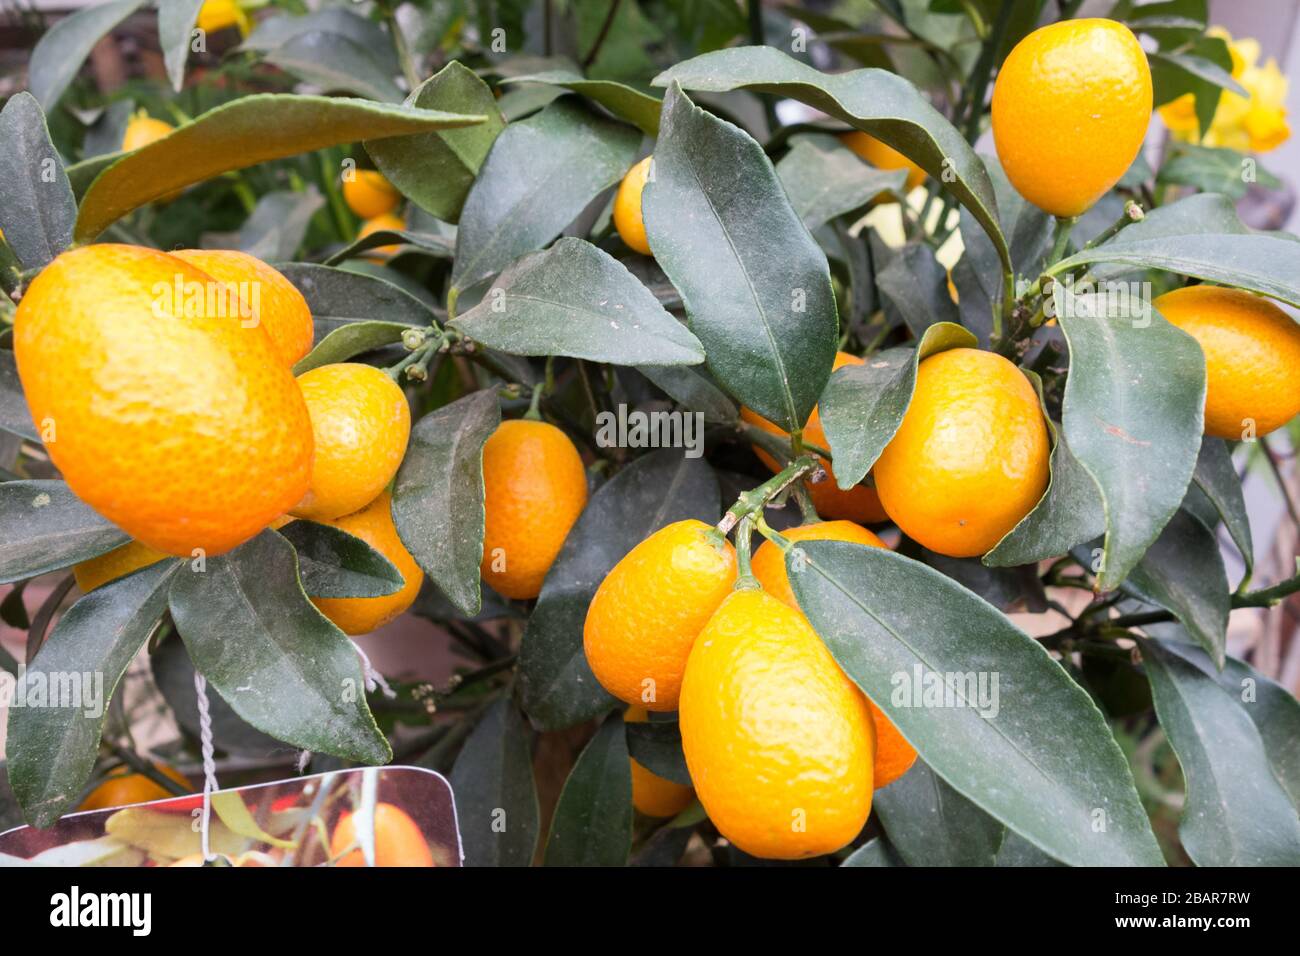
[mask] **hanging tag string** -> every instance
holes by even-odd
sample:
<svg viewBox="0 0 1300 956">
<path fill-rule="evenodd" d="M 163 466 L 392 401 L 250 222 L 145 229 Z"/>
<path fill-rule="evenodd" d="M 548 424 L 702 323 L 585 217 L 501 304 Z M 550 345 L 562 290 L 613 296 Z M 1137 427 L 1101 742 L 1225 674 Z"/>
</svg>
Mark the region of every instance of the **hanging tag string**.
<svg viewBox="0 0 1300 956">
<path fill-rule="evenodd" d="M 205 863 L 216 858 L 210 848 L 211 794 L 218 789 L 216 776 L 212 722 L 206 688 L 206 679 L 196 671 L 195 676 L 195 686 L 199 719 L 201 748 L 204 776 L 203 803 L 201 825 L 201 850 Z"/>
<path fill-rule="evenodd" d="M 372 693 L 379 689 L 388 698 L 393 699 L 397 696 L 385 679 L 372 665 L 367 655 L 357 643 L 353 641 L 353 646 L 361 660 L 366 690 Z"/>
</svg>

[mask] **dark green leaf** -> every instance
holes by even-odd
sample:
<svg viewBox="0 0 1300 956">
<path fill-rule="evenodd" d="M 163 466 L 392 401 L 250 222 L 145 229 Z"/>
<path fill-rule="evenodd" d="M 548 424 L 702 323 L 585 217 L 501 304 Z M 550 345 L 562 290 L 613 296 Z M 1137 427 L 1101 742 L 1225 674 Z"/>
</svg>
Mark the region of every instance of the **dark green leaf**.
<svg viewBox="0 0 1300 956">
<path fill-rule="evenodd" d="M 484 123 L 463 129 L 440 131 L 366 142 L 366 149 L 379 169 L 403 194 L 434 216 L 448 222 L 457 222 L 470 189 L 494 142 L 505 126 L 492 92 L 485 82 L 461 63 L 453 61 L 413 91 L 405 103 L 419 108 L 481 114 L 487 117 Z"/>
<path fill-rule="evenodd" d="M 1230 71 L 1207 57 L 1190 54 L 1167 52 L 1154 52 L 1149 55 L 1150 60 L 1161 65 L 1172 66 L 1198 79 L 1249 100 L 1251 94 L 1233 77 Z"/>
<path fill-rule="evenodd" d="M 20 92 L 11 97 L 0 112 L 0 181 L 4 182 L 5 198 L 0 205 L 0 225 L 6 241 L 26 269 L 43 268 L 71 243 L 76 207 L 68 177 L 50 137 L 41 108 L 32 94 Z"/>
<path fill-rule="evenodd" d="M 326 92 L 344 92 L 388 103 L 397 103 L 403 99 L 403 94 L 393 81 L 390 74 L 370 54 L 367 48 L 341 34 L 321 31 L 310 31 L 295 36 L 266 55 L 267 62 Z"/>
<path fill-rule="evenodd" d="M 502 84 L 521 83 L 537 83 L 560 87 L 583 95 L 607 109 L 617 117 L 633 124 L 649 136 L 654 137 L 658 134 L 662 102 L 658 99 L 624 84 L 609 80 L 589 79 L 574 71 L 562 69 L 508 77 L 503 80 Z"/>
<path fill-rule="evenodd" d="M 364 678 L 356 650 L 349 639 L 310 603 L 299 584 L 296 557 L 292 546 L 276 532 L 266 531 L 227 554 L 207 559 L 205 571 L 182 569 L 172 584 L 168 606 L 196 668 L 243 720 L 292 746 L 373 764 L 390 761 L 391 749 L 377 727 L 366 703 Z"/>
<path fill-rule="evenodd" d="M 396 593 L 404 586 L 403 575 L 387 558 L 364 541 L 336 527 L 298 518 L 278 530 L 293 545 L 298 554 L 299 576 L 304 592 L 311 597 L 344 598 L 370 598 Z"/>
<path fill-rule="evenodd" d="M 124 155 L 100 174 L 83 196 L 74 236 L 82 242 L 95 238 L 112 223 L 135 208 L 222 173 L 342 143 L 470 125 L 484 121 L 484 116 L 436 112 L 348 98 L 255 93 L 220 105 L 147 146 Z"/>
<path fill-rule="evenodd" d="M 666 97 L 663 123 L 643 201 L 647 234 L 658 263 L 682 294 L 691 327 L 704 346 L 712 375 L 738 400 L 789 431 L 802 429 L 829 375 L 836 347 L 837 317 L 826 258 L 789 203 L 772 166 L 759 144 L 739 129 L 698 108 L 674 86 Z"/>
<path fill-rule="evenodd" d="M 991 607 L 933 569 L 887 550 L 828 541 L 802 543 L 787 556 L 792 585 L 802 609 L 848 676 L 884 711 L 927 764 L 954 789 L 1055 857 L 1076 865 L 1158 865 L 1163 861 L 1125 759 L 1093 701 L 1038 644 Z M 955 681 L 943 694 L 953 706 L 926 706 L 925 689 L 943 688 L 949 674 Z"/>
<path fill-rule="evenodd" d="M 28 75 L 28 88 L 46 111 L 52 108 L 75 77 L 96 43 L 141 6 L 144 0 L 111 0 L 103 3 L 85 7 L 55 23 L 32 47 Z"/>
<path fill-rule="evenodd" d="M 439 259 L 451 259 L 454 254 L 454 240 L 444 236 L 410 230 L 378 229 L 351 242 L 325 260 L 325 265 L 337 265 L 372 249 L 394 245 L 406 246 L 400 252 L 418 251 Z"/>
<path fill-rule="evenodd" d="M 313 185 L 302 192 L 287 190 L 269 192 L 260 197 L 254 209 L 239 231 L 237 245 L 240 250 L 268 262 L 290 260 L 295 256 L 303 241 L 312 218 L 326 202 Z"/>
<path fill-rule="evenodd" d="M 1146 305 L 1137 309 L 1132 301 L 1120 308 L 1104 292 L 1074 296 L 1062 282 L 1052 288 L 1055 313 L 1069 345 L 1070 369 L 1063 398 L 1063 432 L 1072 452 L 1098 486 L 1105 506 L 1106 524 L 1105 554 L 1097 579 L 1098 590 L 1110 591 L 1123 581 L 1180 506 L 1194 468 L 1202 436 L 1206 362 L 1197 342 Z"/>
<path fill-rule="evenodd" d="M 451 284 L 461 291 L 491 277 L 524 253 L 538 249 L 560 234 L 597 195 L 621 179 L 634 160 L 639 137 L 632 129 L 614 121 L 596 117 L 568 97 L 554 102 L 534 117 L 512 124 L 499 136 L 466 198 L 457 236 L 457 251 Z"/>
<path fill-rule="evenodd" d="M 356 356 L 375 349 L 400 342 L 404 333 L 414 327 L 405 323 L 382 321 L 356 321 L 339 326 L 325 336 L 310 353 L 298 362 L 293 369 L 295 375 L 326 365 L 346 361 Z"/>
<path fill-rule="evenodd" d="M 7 747 L 9 781 L 30 823 L 41 828 L 52 824 L 80 794 L 94 766 L 107 706 L 122 676 L 166 610 L 168 585 L 180 563 L 172 561 L 156 563 L 107 584 L 80 599 L 62 616 L 24 675 L 25 705 L 9 708 Z"/>
<path fill-rule="evenodd" d="M 466 866 L 528 866 L 532 863 L 540 832 L 540 811 L 532 767 L 529 734 L 513 701 L 503 696 L 489 708 L 468 738 L 450 773 Z"/>
<path fill-rule="evenodd" d="M 390 75 L 395 75 L 400 69 L 393 47 L 392 39 L 379 23 L 341 7 L 334 6 L 300 14 L 271 16 L 257 21 L 256 27 L 240 46 L 241 50 L 269 53 L 302 34 L 320 32 L 337 34 L 353 41 L 372 55 Z"/>
<path fill-rule="evenodd" d="M 874 838 L 857 849 L 842 861 L 841 866 L 850 867 L 897 867 L 906 865 L 895 849 L 891 846 L 884 836 Z"/>
<path fill-rule="evenodd" d="M 688 787 L 691 781 L 683 753 L 679 726 L 676 720 L 652 720 L 626 723 L 627 743 L 631 756 L 647 769 L 659 776 Z"/>
<path fill-rule="evenodd" d="M 39 440 L 20 382 L 13 353 L 0 350 L 0 431 L 5 432 L 35 441 Z"/>
<path fill-rule="evenodd" d="M 0 583 L 7 583 L 66 567 L 105 553 L 127 542 L 127 535 L 77 498 L 65 482 L 57 480 L 25 480 L 0 483 Z"/>
<path fill-rule="evenodd" d="M 808 229 L 813 230 L 840 216 L 862 208 L 883 192 L 901 192 L 907 176 L 906 170 L 883 170 L 867 165 L 851 151 L 832 140 L 823 145 L 810 139 L 799 139 L 776 165 L 776 171 L 795 211 Z"/>
<path fill-rule="evenodd" d="M 275 266 L 304 296 L 314 319 L 317 343 L 322 342 L 325 336 L 349 323 L 376 321 L 422 327 L 430 325 L 434 316 L 425 304 L 393 284 L 378 278 L 328 266 L 304 263 L 280 263 Z M 303 361 L 311 359 L 310 353 Z"/>
<path fill-rule="evenodd" d="M 959 319 L 958 307 L 949 294 L 947 271 L 937 260 L 933 248 L 923 243 L 910 243 L 900 249 L 877 275 L 877 284 L 880 291 L 892 305 L 914 335 L 920 338 L 930 326 L 942 323 L 957 323 Z"/>
<path fill-rule="evenodd" d="M 616 364 L 688 365 L 703 362 L 705 353 L 695 336 L 661 306 L 653 294 L 617 260 L 582 238 L 564 237 L 544 251 L 527 254 L 505 269 L 479 303 L 448 324 L 467 336 L 494 349 L 517 355 L 558 355 Z"/>
<path fill-rule="evenodd" d="M 677 65 L 655 78 L 655 86 L 666 86 L 675 81 L 687 90 L 720 91 L 743 89 L 797 99 L 870 134 L 912 159 L 935 179 L 944 182 L 962 204 L 971 210 L 992 239 L 1004 266 L 1010 267 L 1009 252 L 997 220 L 997 203 L 984 166 L 964 138 L 937 110 L 930 106 L 916 88 L 901 76 L 879 69 L 856 70 L 837 74 L 823 74 L 769 46 L 749 46 L 708 53 Z"/>
<path fill-rule="evenodd" d="M 158 23 L 159 43 L 163 51 L 165 67 L 173 91 L 180 92 L 183 85 L 186 62 L 189 54 L 197 18 L 205 0 L 158 0 Z"/>
<path fill-rule="evenodd" d="M 485 388 L 425 415 L 413 426 L 409 448 L 395 480 L 391 513 L 400 538 L 420 567 L 457 608 L 471 617 L 481 608 L 480 574 L 485 522 L 482 447 L 500 422 L 500 405 L 494 390 Z"/>
<path fill-rule="evenodd" d="M 975 338 L 969 331 L 952 323 L 940 323 L 925 330 L 916 349 L 905 347 L 893 348 L 873 355 L 860 365 L 850 364 L 843 366 L 832 375 L 819 403 L 819 414 L 834 457 L 836 480 L 841 488 L 848 489 L 861 482 L 896 432 L 911 401 L 918 363 L 933 354 L 953 348 L 976 346 Z"/>
<path fill-rule="evenodd" d="M 546 578 L 537 605 L 528 621 L 520 649 L 519 680 L 524 710 L 538 729 L 550 730 L 573 726 L 611 709 L 616 701 L 597 682 L 588 665 L 583 646 L 583 628 L 588 606 L 600 582 L 621 558 L 648 535 L 672 522 L 692 518 L 713 523 L 720 512 L 717 482 L 704 460 L 684 458 L 680 449 L 664 449 L 636 459 L 595 492 L 569 534 Z"/>
<path fill-rule="evenodd" d="M 561 792 L 546 845 L 544 860 L 545 866 L 624 866 L 630 853 L 633 813 L 630 763 L 622 716 L 615 713 L 606 720 L 580 755 Z"/>
<path fill-rule="evenodd" d="M 1062 865 L 1056 860 L 1046 854 L 1027 840 L 1010 830 L 1006 830 L 1001 846 L 998 851 L 995 865 L 999 867 L 1058 867 Z"/>
<path fill-rule="evenodd" d="M 880 816 L 891 844 L 909 866 L 992 866 L 1005 831 L 1003 825 L 947 784 L 919 759 L 906 774 L 875 794 L 872 807 Z"/>
<path fill-rule="evenodd" d="M 1199 130 L 1202 135 L 1210 128 L 1225 88 L 1242 90 L 1231 76 L 1233 61 L 1229 46 L 1223 38 L 1166 29 L 1152 32 L 1160 36 L 1162 51 L 1149 55 L 1153 87 L 1153 104 L 1158 107 L 1186 94 L 1192 94 Z"/>
<path fill-rule="evenodd" d="M 1241 484 L 1234 467 L 1226 444 L 1223 440 L 1207 436 L 1203 440 L 1193 475 L 1193 481 L 1216 508 L 1244 560 L 1248 575 L 1253 568 L 1254 564 L 1252 536 Z"/>
<path fill-rule="evenodd" d="M 1142 644 L 1147 674 L 1150 679 L 1158 718 L 1183 769 L 1188 792 L 1179 831 L 1182 844 L 1193 861 L 1202 866 L 1296 865 L 1300 860 L 1300 818 L 1287 793 L 1273 775 L 1259 731 L 1238 703 L 1210 676 L 1153 640 Z"/>
<path fill-rule="evenodd" d="M 680 366 L 638 366 L 638 371 L 688 411 L 704 413 L 706 421 L 719 424 L 732 424 L 738 419 L 739 413 L 735 404 L 726 396 L 702 367 Z"/>
</svg>

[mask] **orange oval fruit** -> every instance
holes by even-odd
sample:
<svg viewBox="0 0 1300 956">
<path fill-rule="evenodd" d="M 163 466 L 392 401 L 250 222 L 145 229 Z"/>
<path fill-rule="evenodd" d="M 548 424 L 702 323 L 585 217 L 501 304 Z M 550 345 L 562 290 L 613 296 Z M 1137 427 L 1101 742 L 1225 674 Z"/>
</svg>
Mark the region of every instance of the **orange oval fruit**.
<svg viewBox="0 0 1300 956">
<path fill-rule="evenodd" d="M 392 213 L 385 213 L 366 220 L 362 224 L 358 232 L 357 238 L 361 239 L 379 231 L 403 231 L 407 227 L 404 219 Z M 369 257 L 380 261 L 397 253 L 401 248 L 400 244 L 389 244 L 371 248 L 368 252 L 374 254 Z"/>
<path fill-rule="evenodd" d="M 1151 303 L 1162 316 L 1197 340 L 1206 358 L 1207 378 L 1204 431 L 1208 435 L 1233 440 L 1268 434 L 1300 414 L 1300 325 L 1273 302 L 1243 290 L 1197 284 L 1168 292 Z"/>
<path fill-rule="evenodd" d="M 301 292 L 278 271 L 258 258 L 238 250 L 187 249 L 170 253 L 225 284 L 240 298 L 244 310 L 238 314 L 242 321 L 263 325 L 284 366 L 291 367 L 311 350 L 314 334 L 314 326 L 309 307 Z"/>
<path fill-rule="evenodd" d="M 411 428 L 409 404 L 401 388 L 382 370 L 359 363 L 336 363 L 307 371 L 297 378 L 312 421 L 315 449 L 310 491 L 293 509 L 293 514 L 315 520 L 329 519 L 353 513 L 375 499 L 393 478 L 406 452 Z"/>
<path fill-rule="evenodd" d="M 805 483 L 819 517 L 844 519 L 862 524 L 879 523 L 885 521 L 887 517 L 875 489 L 861 483 L 847 490 L 840 489 L 836 483 L 832 467 L 828 459 L 818 456 L 827 473 L 824 481 Z M 830 447 L 820 422 L 819 409 L 815 406 L 803 430 L 804 441 L 822 448 Z M 747 407 L 742 407 L 741 416 L 743 420 L 772 434 L 788 438 L 788 433 Z M 865 360 L 841 351 L 834 356 L 833 371 L 847 364 L 861 364 Z M 757 446 L 753 446 L 754 452 L 774 474 L 782 468 L 775 458 Z"/>
<path fill-rule="evenodd" d="M 874 789 L 880 789 L 904 774 L 916 760 L 917 754 L 885 714 L 868 697 L 868 703 L 876 736 L 876 746 L 873 767 Z M 798 604 L 790 584 L 783 552 L 773 541 L 764 541 L 752 557 L 752 573 L 767 592 L 790 607 L 798 609 Z M 848 521 L 826 521 L 795 527 L 780 533 L 791 542 L 822 540 L 844 541 L 872 547 L 887 547 L 881 539 L 868 530 Z"/>
<path fill-rule="evenodd" d="M 737 578 L 737 562 L 733 546 L 715 529 L 699 520 L 689 519 L 667 525 L 643 540 L 618 562 L 601 583 L 590 603 L 584 625 L 584 648 L 589 665 L 603 687 L 620 700 L 655 711 L 677 710 L 683 672 L 693 643 L 703 627 L 730 592 Z"/>
<path fill-rule="evenodd" d="M 904 186 L 904 191 L 908 192 L 922 184 L 926 175 L 923 169 L 903 154 L 867 133 L 860 131 L 853 131 L 840 135 L 841 142 L 866 162 L 880 169 L 886 170 L 907 169 L 908 173 Z"/>
<path fill-rule="evenodd" d="M 613 222 L 620 237 L 628 247 L 643 255 L 652 255 L 646 234 L 641 202 L 644 189 L 650 173 L 652 157 L 646 157 L 631 168 L 622 181 L 616 194 L 613 211 Z"/>
<path fill-rule="evenodd" d="M 124 132 L 122 147 L 122 151 L 132 151 L 143 147 L 164 137 L 174 130 L 174 126 L 165 121 L 151 117 L 142 111 L 138 111 L 129 119 Z"/>
<path fill-rule="evenodd" d="M 374 834 L 375 842 L 374 863 L 376 867 L 435 867 L 434 859 L 424 834 L 412 818 L 400 808 L 392 804 L 380 802 L 376 804 L 374 811 Z M 354 815 L 346 811 L 339 819 L 331 836 L 330 847 L 331 858 L 336 858 L 356 842 L 356 829 Z M 359 847 L 337 859 L 334 865 L 344 867 L 362 867 L 366 866 L 363 851 Z"/>
<path fill-rule="evenodd" d="M 632 800 L 634 808 L 643 815 L 655 818 L 673 818 L 690 806 L 694 799 L 694 791 L 692 787 L 679 784 L 658 775 L 649 770 L 632 758 L 631 762 L 632 788 Z M 645 708 L 632 706 L 625 712 L 624 721 L 630 723 L 641 723 L 649 719 Z"/>
<path fill-rule="evenodd" d="M 167 554 L 150 548 L 136 541 L 131 541 L 95 558 L 89 559 L 74 566 L 73 573 L 78 587 L 86 593 L 139 569 L 168 558 Z"/>
<path fill-rule="evenodd" d="M 886 511 L 903 532 L 933 551 L 955 557 L 973 557 L 987 552 L 1035 506 L 1048 486 L 1050 442 L 1036 391 L 1018 367 L 995 353 L 959 347 L 930 356 L 919 365 L 912 401 L 895 435 L 875 463 L 876 486 Z"/>
<path fill-rule="evenodd" d="M 342 193 L 346 204 L 355 214 L 364 220 L 369 220 L 394 212 L 401 200 L 401 194 L 379 171 L 356 169 L 352 178 L 345 179 L 342 186 Z"/>
<path fill-rule="evenodd" d="M 482 577 L 497 592 L 511 599 L 529 599 L 538 596 L 544 579 L 587 501 L 587 477 L 579 452 L 563 431 L 548 423 L 530 420 L 503 421 L 483 446 L 483 468 L 485 520 L 484 552 L 481 564 Z"/>
<path fill-rule="evenodd" d="M 842 672 L 802 614 L 759 589 L 733 591 L 696 639 L 688 661 L 680 700 L 680 726 L 685 757 L 699 799 L 718 830 L 745 853 L 764 858 L 797 859 L 833 852 L 857 837 L 868 817 L 872 801 L 874 732 L 866 698 Z"/>
<path fill-rule="evenodd" d="M 363 540 L 394 564 L 404 579 L 403 587 L 394 593 L 371 598 L 335 598 L 313 597 L 312 601 L 322 613 L 344 632 L 350 635 L 369 633 L 390 622 L 406 611 L 415 601 L 423 581 L 423 572 L 400 540 L 391 515 L 391 495 L 385 490 L 363 509 L 345 516 L 320 522 L 340 529 Z"/>
<path fill-rule="evenodd" d="M 77 811 L 91 811 L 108 809 L 173 797 L 173 793 L 143 774 L 132 772 L 124 765 L 110 772 L 108 778 L 92 790 L 79 806 Z M 187 789 L 191 788 L 190 782 L 175 769 L 162 763 L 155 762 L 153 766 L 159 772 Z"/>
<path fill-rule="evenodd" d="M 299 501 L 308 488 L 313 448 L 310 420 L 299 388 L 277 356 L 266 331 L 207 311 L 207 294 L 220 283 L 182 260 L 155 250 L 104 243 L 63 253 L 35 277 L 15 315 L 14 346 L 19 373 L 33 417 L 51 457 L 76 495 L 149 549 L 186 557 L 198 549 L 213 557 L 247 540 Z"/>
<path fill-rule="evenodd" d="M 1153 87 L 1147 56 L 1134 34 L 1126 25 L 1109 19 L 1071 19 L 1045 26 L 1027 35 L 1012 49 L 998 72 L 992 98 L 992 126 L 997 154 L 1008 177 L 1019 193 L 1042 210 L 1060 217 L 1076 217 L 1089 208 L 1117 182 L 1134 161 L 1145 137 L 1152 111 Z"/>
</svg>

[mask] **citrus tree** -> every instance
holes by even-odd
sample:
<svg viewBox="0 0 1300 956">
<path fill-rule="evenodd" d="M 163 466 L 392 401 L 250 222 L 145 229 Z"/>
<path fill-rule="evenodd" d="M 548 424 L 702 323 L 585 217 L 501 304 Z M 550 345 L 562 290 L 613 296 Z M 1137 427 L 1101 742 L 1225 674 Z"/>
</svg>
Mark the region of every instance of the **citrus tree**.
<svg viewBox="0 0 1300 956">
<path fill-rule="evenodd" d="M 1254 547 L 1233 454 L 1294 423 L 1300 398 L 1300 246 L 1294 236 L 1248 228 L 1233 205 L 1248 189 L 1280 185 L 1243 145 L 1205 144 L 1230 97 L 1255 110 L 1251 136 L 1285 138 L 1283 119 L 1251 100 L 1227 40 L 1207 28 L 1205 0 L 1117 4 L 1106 19 L 1074 19 L 1078 3 L 923 0 L 809 7 L 674 2 L 259 4 L 225 0 L 158 0 L 108 0 L 54 23 L 32 49 L 27 86 L 0 111 L 0 350 L 0 580 L 14 584 L 0 611 L 29 634 L 24 659 L 0 658 L 28 703 L 9 709 L 6 777 L 25 821 L 47 827 L 96 789 L 98 807 L 190 790 L 135 750 L 121 721 L 58 694 L 83 674 L 113 691 L 142 652 L 189 752 L 301 751 L 300 769 L 408 762 L 448 773 L 470 865 L 746 863 L 756 858 L 852 865 L 1207 865 L 1300 863 L 1300 706 L 1290 692 L 1226 651 L 1230 612 L 1273 605 L 1300 589 L 1300 575 L 1253 585 Z M 407 612 L 429 620 L 468 662 L 450 687 L 388 686 L 351 641 Z M 128 32 L 157 44 L 165 70 L 105 93 L 81 68 L 96 42 Z M 1181 141 L 1144 152 L 1154 106 L 1176 119 Z M 1246 573 L 1230 583 L 1219 539 L 1238 552 Z"/>
</svg>

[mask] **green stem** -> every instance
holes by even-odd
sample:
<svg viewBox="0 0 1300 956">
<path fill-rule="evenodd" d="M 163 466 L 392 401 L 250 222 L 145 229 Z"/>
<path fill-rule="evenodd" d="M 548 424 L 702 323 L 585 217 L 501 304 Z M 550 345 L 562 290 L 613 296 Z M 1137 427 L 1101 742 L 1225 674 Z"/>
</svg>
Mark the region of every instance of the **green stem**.
<svg viewBox="0 0 1300 956">
<path fill-rule="evenodd" d="M 1070 233 L 1077 221 L 1077 217 L 1056 217 L 1055 224 L 1052 249 L 1048 260 L 1049 265 L 1054 264 L 1062 259 L 1067 246 Z"/>
<path fill-rule="evenodd" d="M 1100 245 L 1108 241 L 1124 228 L 1132 223 L 1141 221 L 1145 215 L 1141 205 L 1131 199 L 1126 201 L 1123 214 L 1110 226 L 1096 237 L 1086 243 L 1083 248 L 1090 249 Z"/>
<path fill-rule="evenodd" d="M 738 572 L 737 580 L 734 586 L 735 590 L 755 589 L 761 587 L 752 572 L 751 563 L 751 556 L 752 538 L 755 520 L 753 515 L 747 515 L 742 518 L 736 531 L 736 545 Z"/>
<path fill-rule="evenodd" d="M 460 290 L 454 286 L 448 289 L 446 305 L 448 323 L 456 317 L 456 305 L 460 294 Z"/>
<path fill-rule="evenodd" d="M 735 503 L 722 518 L 717 527 L 723 534 L 727 534 L 744 518 L 760 512 L 770 500 L 790 485 L 817 470 L 821 466 L 817 459 L 810 456 L 801 456 L 770 479 L 757 487 L 741 494 Z"/>
</svg>

